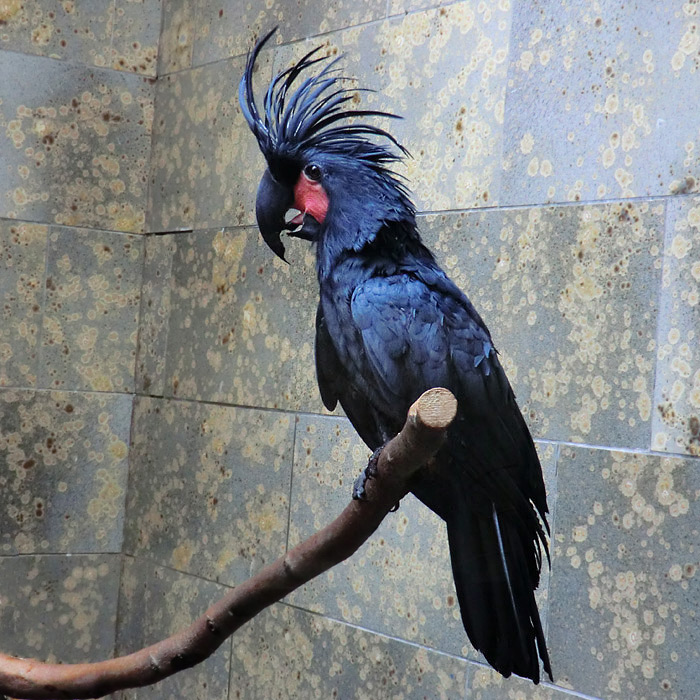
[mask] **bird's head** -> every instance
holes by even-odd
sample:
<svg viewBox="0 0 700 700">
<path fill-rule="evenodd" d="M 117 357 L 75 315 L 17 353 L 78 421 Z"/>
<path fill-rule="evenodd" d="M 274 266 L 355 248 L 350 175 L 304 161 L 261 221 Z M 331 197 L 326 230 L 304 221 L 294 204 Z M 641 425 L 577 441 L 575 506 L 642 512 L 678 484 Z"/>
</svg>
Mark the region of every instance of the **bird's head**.
<svg viewBox="0 0 700 700">
<path fill-rule="evenodd" d="M 239 87 L 239 100 L 243 114 L 257 140 L 268 166 L 259 185 L 256 202 L 256 218 L 262 237 L 275 254 L 284 259 L 285 249 L 280 237 L 282 232 L 318 243 L 333 222 L 335 231 L 342 231 L 342 241 L 336 241 L 336 245 L 359 249 L 372 240 L 384 222 L 415 218 L 415 211 L 405 188 L 390 166 L 408 152 L 393 137 L 378 126 L 360 121 L 365 117 L 398 117 L 378 110 L 351 109 L 349 105 L 356 97 L 359 89 L 344 87 L 346 81 L 337 71 L 338 60 L 318 56 L 321 46 L 309 52 L 295 64 L 274 77 L 265 93 L 261 113 L 254 98 L 252 76 L 256 60 L 264 45 L 274 33 L 274 29 L 258 41 L 249 56 Z M 299 212 L 292 217 L 291 210 Z"/>
</svg>

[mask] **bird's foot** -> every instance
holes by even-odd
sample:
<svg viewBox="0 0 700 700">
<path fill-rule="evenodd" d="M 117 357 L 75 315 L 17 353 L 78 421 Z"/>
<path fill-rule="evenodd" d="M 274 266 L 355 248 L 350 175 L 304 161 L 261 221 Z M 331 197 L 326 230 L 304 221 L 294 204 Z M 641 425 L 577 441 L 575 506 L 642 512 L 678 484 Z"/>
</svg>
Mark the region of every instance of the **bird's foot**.
<svg viewBox="0 0 700 700">
<path fill-rule="evenodd" d="M 352 497 L 355 500 L 366 500 L 367 496 L 365 487 L 367 480 L 376 477 L 378 472 L 377 465 L 383 446 L 381 446 L 374 451 L 369 460 L 367 466 L 356 479 L 353 486 Z"/>
<path fill-rule="evenodd" d="M 353 486 L 352 497 L 355 500 L 366 500 L 367 497 L 365 485 L 368 480 L 377 476 L 378 470 L 378 460 L 385 445 L 382 445 L 374 451 L 369 460 L 367 466 L 356 479 Z M 396 512 L 400 506 L 400 500 L 391 508 L 389 512 Z"/>
</svg>

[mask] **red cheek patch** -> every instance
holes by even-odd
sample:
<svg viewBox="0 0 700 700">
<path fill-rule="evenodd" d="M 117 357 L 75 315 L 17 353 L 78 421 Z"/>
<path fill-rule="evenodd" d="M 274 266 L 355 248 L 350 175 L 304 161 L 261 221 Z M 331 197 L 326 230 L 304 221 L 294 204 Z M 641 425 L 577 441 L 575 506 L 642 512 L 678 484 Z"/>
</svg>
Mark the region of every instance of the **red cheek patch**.
<svg viewBox="0 0 700 700">
<path fill-rule="evenodd" d="M 299 209 L 301 212 L 310 214 L 318 223 L 324 223 L 328 208 L 328 198 L 320 182 L 311 180 L 302 173 L 299 178 L 294 188 L 295 197 L 294 208 Z"/>
</svg>

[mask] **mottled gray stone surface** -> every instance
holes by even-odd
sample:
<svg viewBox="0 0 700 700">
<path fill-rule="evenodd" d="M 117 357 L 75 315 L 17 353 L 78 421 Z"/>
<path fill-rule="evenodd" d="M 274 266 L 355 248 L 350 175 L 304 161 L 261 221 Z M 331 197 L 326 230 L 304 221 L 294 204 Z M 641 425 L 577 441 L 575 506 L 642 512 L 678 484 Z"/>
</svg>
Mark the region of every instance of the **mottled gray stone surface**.
<svg viewBox="0 0 700 700">
<path fill-rule="evenodd" d="M 144 245 L 144 255 L 143 278 L 141 288 L 141 302 L 135 383 L 136 392 L 159 396 L 164 394 L 165 383 L 165 369 L 168 331 L 170 319 L 171 275 L 173 258 L 177 245 L 175 236 L 147 236 Z"/>
<path fill-rule="evenodd" d="M 410 645 L 283 605 L 274 605 L 241 630 L 233 643 L 229 700 L 288 700 L 306 698 L 356 698 L 360 700 L 458 700 L 464 697 L 465 679 L 467 664 L 462 660 Z"/>
<path fill-rule="evenodd" d="M 277 26 L 277 41 L 287 42 L 349 26 L 353 26 L 385 17 L 386 5 L 384 0 L 339 0 L 333 3 L 320 4 L 312 0 L 300 0 L 290 3 L 242 3 L 235 0 L 199 0 L 197 6 L 198 12 L 193 61 L 195 66 L 233 56 L 244 55 L 251 47 L 254 39 Z"/>
<path fill-rule="evenodd" d="M 421 217 L 421 228 L 448 273 L 469 296 L 491 330 L 505 368 L 527 420 L 537 437 L 628 447 L 649 445 L 653 396 L 657 310 L 663 246 L 664 210 L 663 203 L 627 203 L 520 209 Z"/>
<path fill-rule="evenodd" d="M 286 547 L 294 420 L 292 415 L 188 402 L 142 398 L 136 401 L 124 549 L 128 553 L 150 559 L 159 564 L 233 585 L 242 582 L 260 568 L 282 554 Z"/>
<path fill-rule="evenodd" d="M 663 278 L 661 288 L 659 319 L 657 373 L 654 400 L 652 449 L 669 452 L 700 456 L 700 197 L 678 198 L 669 206 L 665 240 Z"/>
<path fill-rule="evenodd" d="M 262 241 L 256 229 L 205 231 L 178 237 L 172 265 L 169 315 L 165 361 L 165 393 L 176 397 L 257 406 L 319 412 L 323 409 L 316 383 L 313 344 L 318 293 L 312 254 L 307 244 L 291 244 L 289 251 L 290 266 L 276 258 Z"/>
<path fill-rule="evenodd" d="M 696 4 L 632 2 L 624 4 L 611 0 L 591 4 L 567 0 L 544 0 L 536 3 L 518 2 L 514 4 L 503 158 L 503 205 L 638 197 L 698 190 L 700 151 L 697 112 L 693 98 L 700 90 L 700 80 Z"/>
<path fill-rule="evenodd" d="M 13 557 L 0 557 L 0 631 L 3 653 L 51 662 L 74 663 L 103 660 L 114 654 L 114 631 L 117 614 L 120 568 L 119 555 L 73 555 L 72 556 L 36 555 Z"/>
<path fill-rule="evenodd" d="M 120 590 L 120 602 L 116 641 L 116 654 L 125 655 L 159 641 L 184 629 L 205 612 L 212 604 L 226 593 L 225 587 L 206 580 L 171 570 L 137 558 L 125 557 Z M 145 698 L 152 700 L 227 700 L 228 676 L 231 642 L 227 639 L 215 653 L 203 662 L 151 686 L 119 692 L 114 697 L 124 700 L 134 700 Z"/>
<path fill-rule="evenodd" d="M 46 299 L 43 322 L 39 387 L 51 389 L 74 389 L 91 391 L 133 391 L 139 316 L 143 254 L 143 240 L 137 236 L 54 227 L 49 233 L 46 276 Z"/>
<path fill-rule="evenodd" d="M 3 77 L 3 94 L 0 112 L 0 217 L 139 233 L 144 228 L 153 101 L 153 85 L 141 77 L 33 56 L 0 51 L 0 73 Z"/>
<path fill-rule="evenodd" d="M 7 0 L 0 8 L 0 50 L 7 50 L 68 60 L 74 62 L 155 76 L 161 9 L 161 0 L 87 0 L 46 3 L 39 0 Z"/>
<path fill-rule="evenodd" d="M 38 367 L 38 349 L 44 298 L 43 293 L 48 227 L 41 225 L 0 220 L 0 386 L 18 386 L 35 387 Z"/>
<path fill-rule="evenodd" d="M 191 67 L 194 41 L 195 25 L 195 4 L 188 0 L 170 0 L 163 4 L 162 19 L 162 27 L 158 58 L 158 75 L 162 76 L 168 73 L 186 69 Z"/>
<path fill-rule="evenodd" d="M 169 74 L 157 82 L 156 97 L 158 116 L 154 123 L 149 200 L 149 225 L 151 231 L 165 231 L 193 227 L 197 229 L 216 226 L 229 226 L 253 223 L 255 195 L 260 175 L 264 172 L 264 161 L 239 109 L 237 86 L 245 64 L 244 59 L 239 58 L 179 73 Z M 269 50 L 260 55 L 255 79 L 265 86 L 270 78 Z"/>
<path fill-rule="evenodd" d="M 127 459 L 132 398 L 124 395 L 63 392 L 40 392 L 7 389 L 0 391 L 0 491 L 2 497 L 0 513 L 0 554 L 47 552 L 118 552 L 121 548 L 128 463 Z"/>
<path fill-rule="evenodd" d="M 169 4 L 160 0 L 116 0 L 113 11 L 114 15 L 110 67 L 117 70 L 128 71 L 155 78 L 158 60 L 159 40 L 161 28 L 162 5 Z"/>
<path fill-rule="evenodd" d="M 549 622 L 549 636 L 556 682 L 604 698 L 671 698 L 689 700 L 696 697 L 700 674 L 697 621 L 700 610 L 700 590 L 696 573 L 698 565 L 700 473 L 694 460 L 568 447 L 562 448 L 558 471 L 558 494 Z"/>
</svg>

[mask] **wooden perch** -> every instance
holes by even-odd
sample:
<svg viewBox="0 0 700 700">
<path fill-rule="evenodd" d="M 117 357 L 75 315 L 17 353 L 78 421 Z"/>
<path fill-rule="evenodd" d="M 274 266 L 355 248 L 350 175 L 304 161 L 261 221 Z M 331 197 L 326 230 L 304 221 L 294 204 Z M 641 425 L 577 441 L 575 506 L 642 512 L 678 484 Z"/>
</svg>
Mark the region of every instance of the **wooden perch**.
<svg viewBox="0 0 700 700">
<path fill-rule="evenodd" d="M 126 656 L 95 663 L 63 665 L 52 664 L 0 654 L 0 692 L 21 699 L 97 698 L 122 689 L 150 685 L 184 669 L 194 666 L 208 657 L 236 630 L 264 609 L 313 578 L 349 557 L 369 538 L 389 511 L 408 491 L 407 481 L 415 471 L 431 459 L 439 448 L 456 413 L 457 401 L 447 389 L 437 388 L 426 392 L 411 406 L 403 430 L 384 447 L 377 462 L 378 475 L 366 483 L 366 500 L 352 501 L 335 520 L 252 577 L 232 590 L 186 629 L 158 643 Z"/>
</svg>

